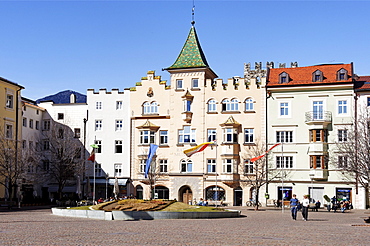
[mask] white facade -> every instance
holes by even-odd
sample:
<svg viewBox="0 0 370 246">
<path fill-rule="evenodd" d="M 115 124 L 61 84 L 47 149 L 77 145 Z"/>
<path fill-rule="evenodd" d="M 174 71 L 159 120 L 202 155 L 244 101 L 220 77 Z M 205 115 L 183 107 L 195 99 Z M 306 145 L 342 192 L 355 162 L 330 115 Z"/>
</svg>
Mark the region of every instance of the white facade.
<svg viewBox="0 0 370 246">
<path fill-rule="evenodd" d="M 96 198 L 108 196 L 112 196 L 114 180 L 117 177 L 120 187 L 120 196 L 130 195 L 132 192 L 126 184 L 130 177 L 130 94 L 128 90 L 120 91 L 116 88 L 109 92 L 102 88 L 97 92 L 88 88 L 87 93 L 88 115 L 87 128 L 86 145 L 89 152 L 93 151 L 92 150 L 91 144 L 97 144 L 100 148 L 95 151 L 96 165 L 95 177 L 96 187 Z M 91 168 L 87 175 L 90 177 L 90 183 L 92 183 L 94 174 Z M 91 161 L 87 161 L 87 165 L 93 165 Z"/>
</svg>

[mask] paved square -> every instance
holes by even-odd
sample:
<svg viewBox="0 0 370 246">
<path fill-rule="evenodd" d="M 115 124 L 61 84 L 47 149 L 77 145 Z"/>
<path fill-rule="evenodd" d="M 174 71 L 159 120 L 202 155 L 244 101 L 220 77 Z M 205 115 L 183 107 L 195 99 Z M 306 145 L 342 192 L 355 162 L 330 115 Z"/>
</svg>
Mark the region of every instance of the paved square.
<svg viewBox="0 0 370 246">
<path fill-rule="evenodd" d="M 233 207 L 242 211 L 243 218 L 185 220 L 121 221 L 107 221 L 53 216 L 50 209 L 11 211 L 0 211 L 0 245 L 348 245 L 370 245 L 370 224 L 365 224 L 363 219 L 370 215 L 364 210 L 354 210 L 344 213 L 335 213 L 324 210 L 317 212 L 309 212 L 309 221 L 303 221 L 300 212 L 296 222 L 290 218 L 290 212 L 287 208 L 283 214 L 281 210 L 252 211 L 245 207 Z"/>
</svg>

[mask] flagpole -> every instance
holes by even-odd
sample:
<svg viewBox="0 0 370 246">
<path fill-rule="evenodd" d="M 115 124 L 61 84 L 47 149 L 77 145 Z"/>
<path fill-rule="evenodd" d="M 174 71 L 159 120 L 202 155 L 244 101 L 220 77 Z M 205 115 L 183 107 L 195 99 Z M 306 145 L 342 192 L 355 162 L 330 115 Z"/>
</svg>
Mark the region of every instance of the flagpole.
<svg viewBox="0 0 370 246">
<path fill-rule="evenodd" d="M 281 164 L 282 178 L 282 213 L 284 213 L 284 176 L 283 169 L 284 161 L 284 157 L 283 142 L 281 143 L 282 151 L 282 160 Z"/>
<path fill-rule="evenodd" d="M 218 174 L 217 173 L 218 156 L 217 151 L 218 145 L 215 141 L 216 146 L 215 150 L 216 154 L 216 160 L 215 171 L 216 177 L 215 181 L 216 191 L 216 200 L 215 207 L 217 207 L 218 196 L 218 192 L 217 179 Z"/>
</svg>

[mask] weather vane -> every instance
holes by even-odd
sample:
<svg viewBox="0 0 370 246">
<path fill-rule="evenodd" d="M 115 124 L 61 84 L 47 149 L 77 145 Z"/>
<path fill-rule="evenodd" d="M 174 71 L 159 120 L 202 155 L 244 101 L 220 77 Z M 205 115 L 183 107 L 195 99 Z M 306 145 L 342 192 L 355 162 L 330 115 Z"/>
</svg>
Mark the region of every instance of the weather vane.
<svg viewBox="0 0 370 246">
<path fill-rule="evenodd" d="M 194 0 L 193 1 L 192 14 L 192 21 L 191 23 L 194 27 L 195 22 L 194 17 L 195 5 Z"/>
</svg>

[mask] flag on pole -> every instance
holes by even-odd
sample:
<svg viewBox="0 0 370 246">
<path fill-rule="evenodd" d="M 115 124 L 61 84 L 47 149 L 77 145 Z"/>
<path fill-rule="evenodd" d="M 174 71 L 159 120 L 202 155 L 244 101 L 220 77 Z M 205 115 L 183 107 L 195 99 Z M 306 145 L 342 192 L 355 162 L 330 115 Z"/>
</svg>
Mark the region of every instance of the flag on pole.
<svg viewBox="0 0 370 246">
<path fill-rule="evenodd" d="M 199 152 L 203 151 L 206 147 L 212 144 L 214 144 L 214 142 L 206 142 L 191 148 L 183 151 L 183 152 L 187 157 L 191 157 L 194 154 L 198 152 Z"/>
<path fill-rule="evenodd" d="M 154 156 L 156 151 L 158 147 L 158 145 L 150 144 L 149 152 L 148 155 L 146 163 L 145 172 L 145 178 L 149 177 L 148 176 L 149 171 L 151 162 L 153 157 Z"/>
<path fill-rule="evenodd" d="M 95 149 L 94 147 L 90 155 L 90 157 L 86 160 L 90 161 L 95 162 Z"/>
<path fill-rule="evenodd" d="M 254 162 L 262 158 L 263 157 L 270 151 L 277 146 L 281 144 L 282 143 L 278 143 L 274 145 L 265 152 L 264 154 L 257 157 L 251 158 L 250 161 L 253 162 Z"/>
</svg>

